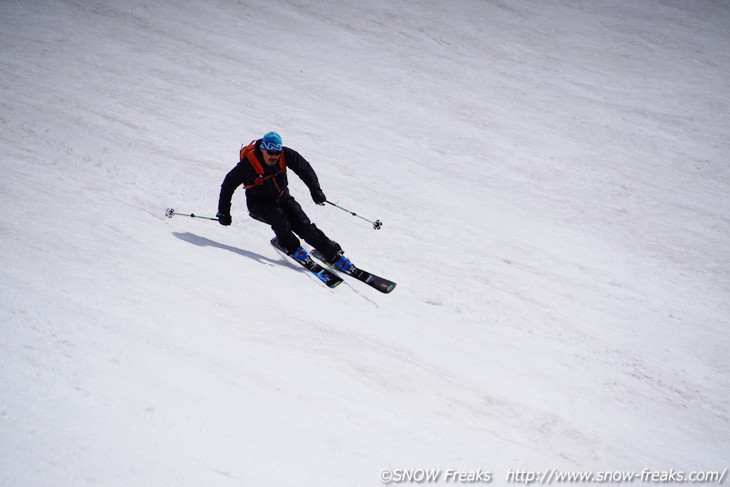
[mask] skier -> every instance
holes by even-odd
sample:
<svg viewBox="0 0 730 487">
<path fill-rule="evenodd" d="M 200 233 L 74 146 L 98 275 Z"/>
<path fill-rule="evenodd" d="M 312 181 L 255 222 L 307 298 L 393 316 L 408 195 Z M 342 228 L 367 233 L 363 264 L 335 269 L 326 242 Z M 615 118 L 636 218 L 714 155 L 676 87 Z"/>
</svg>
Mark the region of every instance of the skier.
<svg viewBox="0 0 730 487">
<path fill-rule="evenodd" d="M 320 187 L 317 176 L 308 161 L 297 152 L 288 147 L 283 147 L 280 135 L 275 132 L 269 132 L 260 139 L 254 141 L 240 150 L 240 161 L 226 176 L 221 186 L 217 217 L 221 225 L 228 226 L 232 224 L 231 209 L 231 199 L 236 189 L 242 185 L 245 189 L 247 208 L 251 217 L 271 226 L 278 240 L 279 246 L 289 255 L 300 262 L 310 259 L 307 251 L 302 248 L 298 236 L 320 252 L 324 259 L 337 269 L 344 271 L 350 270 L 354 265 L 344 256 L 340 245 L 326 236 L 307 216 L 288 190 L 287 169 L 291 169 L 309 188 L 313 201 L 319 205 L 324 205 L 326 198 Z"/>
</svg>

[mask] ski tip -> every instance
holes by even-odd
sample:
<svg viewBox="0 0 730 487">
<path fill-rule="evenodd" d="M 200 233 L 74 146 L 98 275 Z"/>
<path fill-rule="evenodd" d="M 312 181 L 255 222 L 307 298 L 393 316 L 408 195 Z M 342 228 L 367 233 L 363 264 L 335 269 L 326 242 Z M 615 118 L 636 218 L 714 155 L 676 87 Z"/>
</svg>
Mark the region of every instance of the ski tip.
<svg viewBox="0 0 730 487">
<path fill-rule="evenodd" d="M 396 287 L 396 283 L 383 283 L 379 288 L 380 291 L 387 294 L 388 293 L 392 292 L 395 288 Z"/>
</svg>

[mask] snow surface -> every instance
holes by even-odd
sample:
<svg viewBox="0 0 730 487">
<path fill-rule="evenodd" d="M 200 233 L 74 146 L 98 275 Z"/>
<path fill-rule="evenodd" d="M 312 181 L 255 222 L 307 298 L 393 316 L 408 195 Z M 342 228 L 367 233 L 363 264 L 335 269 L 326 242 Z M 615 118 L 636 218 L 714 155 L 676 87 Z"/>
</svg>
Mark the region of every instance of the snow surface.
<svg viewBox="0 0 730 487">
<path fill-rule="evenodd" d="M 380 485 L 381 469 L 415 468 L 493 471 L 494 485 L 506 484 L 508 470 L 714 469 L 730 467 L 729 355 L 730 287 L 730 8 L 726 1 L 406 0 L 145 1 L 3 0 L 0 4 L 0 245 L 0 486 L 75 486 Z M 313 164 L 329 199 L 383 224 L 380 231 L 334 207 L 313 205 L 304 184 L 293 176 L 290 187 L 312 219 L 362 267 L 399 282 L 395 292 L 385 296 L 351 279 L 330 291 L 270 247 L 271 230 L 247 216 L 241 190 L 234 197 L 232 228 L 185 217 L 164 218 L 165 209 L 215 215 L 220 182 L 236 161 L 240 145 L 274 129 Z"/>
</svg>

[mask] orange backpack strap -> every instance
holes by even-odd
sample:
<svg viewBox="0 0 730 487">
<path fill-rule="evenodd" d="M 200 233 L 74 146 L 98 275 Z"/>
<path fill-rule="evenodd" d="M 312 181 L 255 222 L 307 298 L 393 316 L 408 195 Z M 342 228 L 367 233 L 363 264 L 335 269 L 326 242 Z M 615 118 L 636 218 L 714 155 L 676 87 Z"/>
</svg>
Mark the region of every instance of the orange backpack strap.
<svg viewBox="0 0 730 487">
<path fill-rule="evenodd" d="M 264 178 L 264 167 L 255 155 L 256 140 L 253 140 L 250 144 L 241 148 L 240 153 L 240 163 L 245 159 L 249 162 L 254 169 L 257 175 L 257 177 L 253 184 L 249 185 L 244 185 L 245 190 L 252 187 L 262 185 L 266 179 L 272 178 L 280 173 L 286 171 L 286 165 L 283 151 L 279 159 L 279 171 Z M 276 180 L 273 181 L 276 185 Z"/>
</svg>

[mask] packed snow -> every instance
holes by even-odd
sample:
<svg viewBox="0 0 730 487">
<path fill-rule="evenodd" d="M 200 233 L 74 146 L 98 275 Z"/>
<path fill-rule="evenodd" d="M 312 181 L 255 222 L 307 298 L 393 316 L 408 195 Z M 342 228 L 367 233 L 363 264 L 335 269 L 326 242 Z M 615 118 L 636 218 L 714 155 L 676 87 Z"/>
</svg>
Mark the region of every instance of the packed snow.
<svg viewBox="0 0 730 487">
<path fill-rule="evenodd" d="M 493 486 L 516 482 L 515 471 L 722 471 L 730 466 L 730 166 L 730 6 L 723 0 L 543 0 L 375 0 L 47 1 L 0 1 L 0 260 L 0 486 L 326 486 L 377 486 L 405 471 L 489 472 Z M 248 217 L 242 188 L 234 195 L 232 227 L 183 216 L 165 218 L 165 209 L 214 217 L 222 178 L 237 163 L 238 148 L 272 129 L 311 162 L 329 200 L 383 225 L 381 230 L 330 205 L 316 206 L 303 183 L 290 174 L 290 189 L 314 222 L 342 246 L 355 264 L 399 284 L 386 296 L 350 278 L 331 291 L 269 245 L 272 229 Z"/>
</svg>

